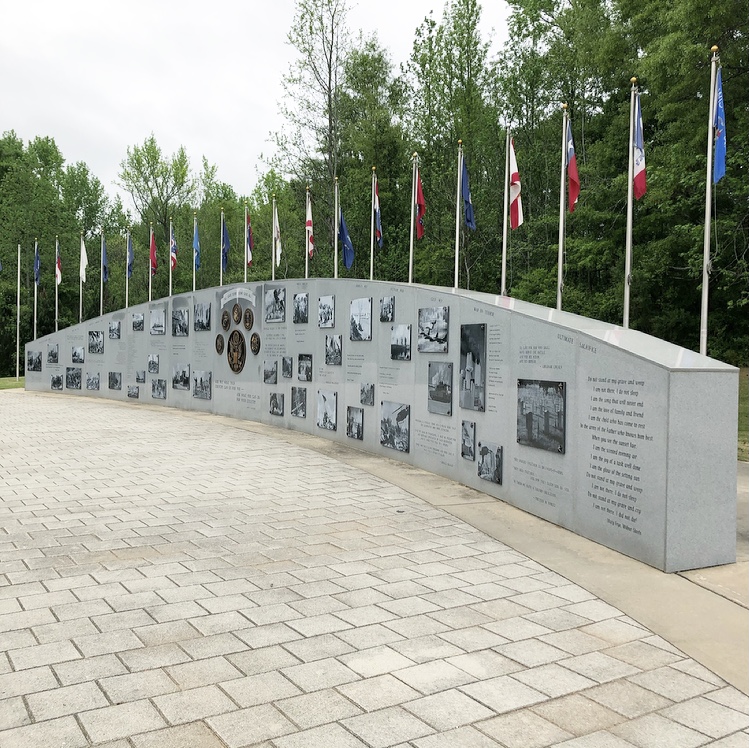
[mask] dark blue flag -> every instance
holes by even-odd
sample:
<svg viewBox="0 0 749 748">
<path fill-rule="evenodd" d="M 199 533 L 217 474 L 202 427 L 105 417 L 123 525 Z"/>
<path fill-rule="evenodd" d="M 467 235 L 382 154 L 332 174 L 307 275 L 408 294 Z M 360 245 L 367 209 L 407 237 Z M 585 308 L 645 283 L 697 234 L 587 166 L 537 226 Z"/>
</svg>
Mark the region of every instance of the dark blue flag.
<svg viewBox="0 0 749 748">
<path fill-rule="evenodd" d="M 467 166 L 464 158 L 463 160 L 461 185 L 462 189 L 462 197 L 464 202 L 465 218 L 466 227 L 472 230 L 476 230 L 476 225 L 475 221 L 474 210 L 471 199 Z"/>
<path fill-rule="evenodd" d="M 34 277 L 36 285 L 38 286 L 40 281 L 40 257 L 38 248 L 38 244 L 35 243 L 35 248 L 34 271 Z"/>
<path fill-rule="evenodd" d="M 194 261 L 195 270 L 199 270 L 201 263 L 201 254 L 198 230 L 197 217 L 194 220 L 194 235 L 193 239 Z"/>
<path fill-rule="evenodd" d="M 223 225 L 222 228 L 222 237 L 221 244 L 222 260 L 222 264 L 223 272 L 227 270 L 228 259 L 228 255 L 230 247 L 230 244 L 227 226 L 225 220 L 222 220 Z"/>
<path fill-rule="evenodd" d="M 716 98 L 714 118 L 715 148 L 715 153 L 713 173 L 713 181 L 716 185 L 720 179 L 725 175 L 726 167 L 726 143 L 725 120 L 725 112 L 722 85 L 722 67 L 717 70 L 716 91 Z"/>
<path fill-rule="evenodd" d="M 130 234 L 128 232 L 127 241 L 127 277 L 131 279 L 133 271 L 134 257 L 132 241 Z"/>
<path fill-rule="evenodd" d="M 339 235 L 343 249 L 343 259 L 345 267 L 349 270 L 352 266 L 354 261 L 354 249 L 346 224 L 342 211 L 341 210 L 340 219 Z"/>
<path fill-rule="evenodd" d="M 107 283 L 109 276 L 108 261 L 107 257 L 106 240 L 102 235 L 102 269 L 103 281 Z"/>
</svg>

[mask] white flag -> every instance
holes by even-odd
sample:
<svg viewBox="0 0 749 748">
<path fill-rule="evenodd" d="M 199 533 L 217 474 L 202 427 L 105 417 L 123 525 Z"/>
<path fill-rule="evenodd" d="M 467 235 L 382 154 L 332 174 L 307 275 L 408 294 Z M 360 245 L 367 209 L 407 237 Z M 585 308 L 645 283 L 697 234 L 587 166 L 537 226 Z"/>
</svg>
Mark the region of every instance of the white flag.
<svg viewBox="0 0 749 748">
<path fill-rule="evenodd" d="M 307 250 L 309 258 L 312 258 L 314 253 L 314 248 L 313 225 L 312 218 L 311 197 L 309 191 L 307 193 L 306 222 L 306 240 Z"/>
<path fill-rule="evenodd" d="M 276 258 L 275 256 L 276 267 L 280 267 L 282 248 L 277 208 L 276 204 L 274 202 L 273 223 L 273 235 L 275 242 L 275 250 Z"/>
<path fill-rule="evenodd" d="M 87 254 L 84 241 L 83 236 L 81 236 L 80 273 L 80 278 L 82 282 L 86 283 L 86 269 L 88 265 Z"/>
</svg>

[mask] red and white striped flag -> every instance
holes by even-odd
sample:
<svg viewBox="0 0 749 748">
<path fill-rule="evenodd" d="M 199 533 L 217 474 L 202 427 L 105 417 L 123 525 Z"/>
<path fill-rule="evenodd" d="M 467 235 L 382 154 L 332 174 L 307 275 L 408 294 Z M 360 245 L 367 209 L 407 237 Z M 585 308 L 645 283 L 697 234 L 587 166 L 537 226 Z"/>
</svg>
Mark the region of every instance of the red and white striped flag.
<svg viewBox="0 0 749 748">
<path fill-rule="evenodd" d="M 306 247 L 309 258 L 312 258 L 314 253 L 314 247 L 313 224 L 312 217 L 311 196 L 309 191 L 307 191 L 306 212 Z"/>
<path fill-rule="evenodd" d="M 521 195 L 521 186 L 514 146 L 514 139 L 510 139 L 510 144 L 510 207 L 510 222 L 512 230 L 518 228 L 523 222 L 523 213 Z"/>
</svg>

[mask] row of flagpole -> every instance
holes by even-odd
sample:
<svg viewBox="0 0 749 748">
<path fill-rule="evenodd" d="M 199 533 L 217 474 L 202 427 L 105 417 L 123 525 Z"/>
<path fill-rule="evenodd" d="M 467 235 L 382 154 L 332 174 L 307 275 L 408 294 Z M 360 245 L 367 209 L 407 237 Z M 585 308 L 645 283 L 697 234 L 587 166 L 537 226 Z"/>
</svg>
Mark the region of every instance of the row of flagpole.
<svg viewBox="0 0 749 748">
<path fill-rule="evenodd" d="M 710 263 L 711 209 L 712 188 L 725 174 L 726 147 L 725 116 L 718 48 L 714 46 L 712 50 L 708 133 L 701 318 L 700 325 L 700 353 L 707 354 L 707 324 Z M 629 328 L 632 260 L 633 199 L 638 200 L 647 192 L 642 115 L 637 78 L 631 78 L 628 162 L 628 183 L 623 314 L 623 328 Z M 580 193 L 580 182 L 569 115 L 566 103 L 562 108 L 560 203 L 556 309 L 562 309 L 566 209 L 573 213 Z M 523 222 L 520 178 L 511 130 L 507 128 L 506 137 L 501 278 L 501 295 L 507 295 L 506 277 L 508 228 L 517 229 Z M 475 230 L 476 226 L 462 141 L 458 140 L 454 288 L 459 286 L 460 236 L 461 214 L 467 229 Z M 414 240 L 424 238 L 426 206 L 420 176 L 418 153 L 412 155 L 412 184 L 408 284 L 413 284 Z M 334 251 L 334 278 L 338 278 L 339 241 L 342 249 L 345 268 L 350 268 L 354 260 L 354 249 L 340 205 L 338 177 L 334 181 L 334 213 L 337 232 Z M 374 280 L 374 245 L 383 246 L 383 238 L 376 169 L 372 166 L 370 242 L 370 280 Z M 307 186 L 305 225 L 305 278 L 309 278 L 309 262 L 314 253 L 311 192 Z M 280 262 L 282 249 L 277 202 L 273 194 L 272 205 L 272 281 Z M 245 267 L 244 279 L 247 283 L 247 268 L 251 265 L 254 242 L 248 209 L 245 202 L 244 221 Z M 79 322 L 83 322 L 83 289 L 88 261 L 84 238 L 81 233 L 79 288 Z M 100 315 L 103 315 L 103 290 L 109 274 L 105 236 L 102 231 L 100 250 Z M 224 212 L 221 208 L 221 243 L 220 286 L 227 266 L 230 244 Z M 37 304 L 41 265 L 38 243 L 35 239 L 34 254 L 34 339 L 37 339 Z M 152 223 L 149 230 L 149 303 L 152 299 L 152 279 L 157 270 L 157 248 Z M 169 227 L 169 295 L 172 295 L 172 274 L 177 265 L 177 245 L 171 217 Z M 133 273 L 134 257 L 131 234 L 127 231 L 125 308 L 129 306 L 129 280 Z M 59 323 L 59 301 L 58 290 L 62 277 L 59 242 L 56 236 L 55 287 L 55 332 Z M 197 215 L 194 214 L 193 250 L 193 292 L 196 287 L 196 272 L 201 262 Z M 17 324 L 20 325 L 20 243 L 18 258 Z"/>
</svg>

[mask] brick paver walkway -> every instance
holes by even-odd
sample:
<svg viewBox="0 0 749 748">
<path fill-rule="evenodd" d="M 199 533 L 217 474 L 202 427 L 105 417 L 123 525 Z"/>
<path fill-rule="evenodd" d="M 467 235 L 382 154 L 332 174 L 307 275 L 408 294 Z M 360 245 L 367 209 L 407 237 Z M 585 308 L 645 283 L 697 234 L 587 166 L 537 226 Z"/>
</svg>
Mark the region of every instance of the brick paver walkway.
<svg viewBox="0 0 749 748">
<path fill-rule="evenodd" d="M 111 748 L 203 748 L 259 746 L 266 748 L 471 748 L 711 746 L 745 748 L 749 745 L 749 698 L 616 609 L 511 548 L 383 480 L 285 440 L 285 433 L 210 416 L 84 399 L 10 391 L 0 393 L 0 748 L 104 746 Z"/>
</svg>

